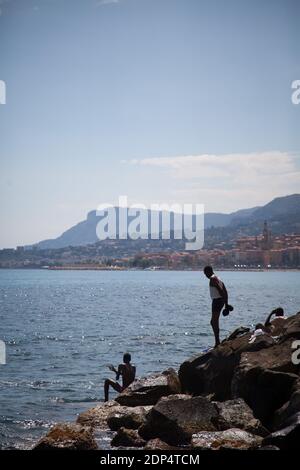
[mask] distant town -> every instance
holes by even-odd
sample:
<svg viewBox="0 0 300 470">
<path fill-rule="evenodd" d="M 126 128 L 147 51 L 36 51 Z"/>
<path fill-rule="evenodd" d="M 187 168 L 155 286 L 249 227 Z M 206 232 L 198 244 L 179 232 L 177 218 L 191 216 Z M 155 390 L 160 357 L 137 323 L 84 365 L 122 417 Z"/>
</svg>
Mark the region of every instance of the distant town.
<svg viewBox="0 0 300 470">
<path fill-rule="evenodd" d="M 229 243 L 222 242 L 216 243 L 214 247 L 210 247 L 195 251 L 184 251 L 184 240 L 107 240 L 83 246 L 72 246 L 56 249 L 41 249 L 35 246 L 29 249 L 24 247 L 0 250 L 0 268 L 74 269 L 114 269 L 187 270 L 200 269 L 207 264 L 211 264 L 219 268 L 228 269 L 300 269 L 300 234 L 272 234 L 267 222 L 265 221 L 262 227 L 261 234 L 254 236 L 244 236 L 233 240 Z"/>
</svg>

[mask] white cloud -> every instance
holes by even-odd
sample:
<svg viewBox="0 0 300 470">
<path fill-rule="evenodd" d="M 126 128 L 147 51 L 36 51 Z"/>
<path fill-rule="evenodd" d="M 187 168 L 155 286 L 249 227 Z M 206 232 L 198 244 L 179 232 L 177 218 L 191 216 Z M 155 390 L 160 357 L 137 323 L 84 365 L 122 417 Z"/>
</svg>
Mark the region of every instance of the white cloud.
<svg viewBox="0 0 300 470">
<path fill-rule="evenodd" d="M 206 204 L 206 210 L 223 211 L 229 211 L 251 206 L 263 204 L 275 197 L 298 192 L 300 187 L 300 155 L 287 152 L 273 151 L 266 152 L 217 155 L 208 154 L 154 158 L 136 159 L 125 162 L 138 168 L 149 167 L 163 179 L 166 189 L 166 197 L 181 203 L 188 202 L 197 202 Z"/>
</svg>

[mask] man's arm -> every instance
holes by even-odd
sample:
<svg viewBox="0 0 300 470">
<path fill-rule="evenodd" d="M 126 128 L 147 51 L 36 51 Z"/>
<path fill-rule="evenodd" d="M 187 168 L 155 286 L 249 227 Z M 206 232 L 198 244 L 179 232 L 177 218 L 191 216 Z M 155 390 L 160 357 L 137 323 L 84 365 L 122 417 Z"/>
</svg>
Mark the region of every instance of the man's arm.
<svg viewBox="0 0 300 470">
<path fill-rule="evenodd" d="M 120 377 L 123 373 L 123 365 L 121 364 L 119 364 L 118 369 L 116 372 L 116 380 L 119 380 Z"/>
<path fill-rule="evenodd" d="M 225 304 L 227 307 L 228 303 L 228 294 L 225 284 L 223 283 L 224 299 Z"/>
<path fill-rule="evenodd" d="M 274 315 L 273 310 L 268 316 L 265 322 L 265 325 L 263 326 L 268 327 L 271 325 L 271 318 L 273 315 L 273 313 Z"/>
</svg>

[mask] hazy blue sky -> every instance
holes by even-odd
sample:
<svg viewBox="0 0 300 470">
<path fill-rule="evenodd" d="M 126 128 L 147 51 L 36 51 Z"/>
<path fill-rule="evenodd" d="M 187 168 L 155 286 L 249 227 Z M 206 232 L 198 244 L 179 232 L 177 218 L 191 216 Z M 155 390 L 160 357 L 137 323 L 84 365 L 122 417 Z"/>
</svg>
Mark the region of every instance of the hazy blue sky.
<svg viewBox="0 0 300 470">
<path fill-rule="evenodd" d="M 265 203 L 276 196 L 300 191 L 300 106 L 291 103 L 291 82 L 300 78 L 300 4 L 297 0 L 0 0 L 0 77 L 7 85 L 7 104 L 0 106 L 0 152 L 1 164 L 0 247 L 29 243 L 56 236 L 71 225 L 83 219 L 88 211 L 104 202 L 117 202 L 118 195 L 127 194 L 130 202 L 197 202 L 205 204 L 206 210 L 226 212 Z"/>
</svg>

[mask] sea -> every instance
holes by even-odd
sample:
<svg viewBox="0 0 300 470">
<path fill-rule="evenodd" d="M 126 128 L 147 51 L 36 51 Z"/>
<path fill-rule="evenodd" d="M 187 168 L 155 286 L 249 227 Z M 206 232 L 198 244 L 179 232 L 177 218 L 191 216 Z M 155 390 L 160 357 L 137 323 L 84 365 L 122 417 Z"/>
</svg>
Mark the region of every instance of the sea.
<svg viewBox="0 0 300 470">
<path fill-rule="evenodd" d="M 0 339 L 6 344 L 6 364 L 0 364 L 0 449 L 30 449 L 54 423 L 66 421 L 74 421 L 79 413 L 103 401 L 103 382 L 105 378 L 114 378 L 114 374 L 108 369 L 108 365 L 121 363 L 124 352 L 130 352 L 139 377 L 164 370 L 170 367 L 177 369 L 185 359 L 212 346 L 214 342 L 210 324 L 211 301 L 209 297 L 208 282 L 202 272 L 192 271 L 103 271 L 7 270 L 1 269 L 0 274 Z M 300 311 L 300 272 L 284 271 L 270 271 L 248 272 L 227 271 L 217 273 L 226 284 L 230 301 L 235 310 L 227 317 L 221 317 L 221 339 L 225 337 L 238 326 L 252 327 L 258 322 L 264 321 L 268 313 L 275 307 L 282 306 L 288 316 Z M 111 398 L 115 398 L 115 392 L 111 392 Z"/>
</svg>

